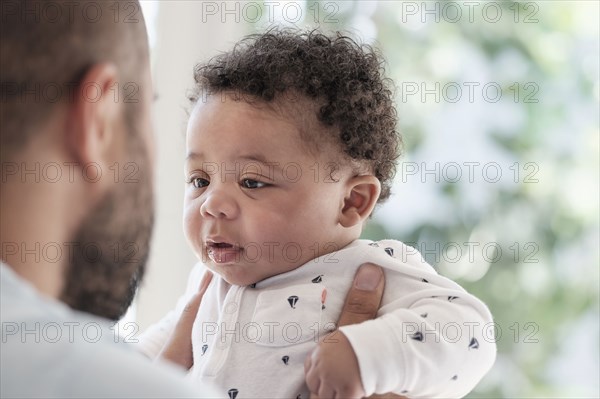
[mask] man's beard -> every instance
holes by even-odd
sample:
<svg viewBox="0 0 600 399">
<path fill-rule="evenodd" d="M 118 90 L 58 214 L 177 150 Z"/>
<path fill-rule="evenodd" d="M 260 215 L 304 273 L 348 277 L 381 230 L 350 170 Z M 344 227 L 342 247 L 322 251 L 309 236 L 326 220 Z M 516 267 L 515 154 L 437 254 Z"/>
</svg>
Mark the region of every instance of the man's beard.
<svg viewBox="0 0 600 399">
<path fill-rule="evenodd" d="M 149 245 L 153 224 L 153 199 L 151 166 L 148 160 L 147 152 L 143 145 L 141 137 L 130 132 L 128 153 L 135 162 L 137 172 L 129 176 L 130 182 L 120 173 L 121 182 L 103 198 L 95 209 L 84 219 L 71 244 L 70 262 L 65 271 L 65 285 L 60 299 L 74 309 L 114 320 L 121 318 L 133 301 L 137 288 L 143 277 L 149 252 Z M 134 170 L 119 164 L 120 172 Z"/>
</svg>

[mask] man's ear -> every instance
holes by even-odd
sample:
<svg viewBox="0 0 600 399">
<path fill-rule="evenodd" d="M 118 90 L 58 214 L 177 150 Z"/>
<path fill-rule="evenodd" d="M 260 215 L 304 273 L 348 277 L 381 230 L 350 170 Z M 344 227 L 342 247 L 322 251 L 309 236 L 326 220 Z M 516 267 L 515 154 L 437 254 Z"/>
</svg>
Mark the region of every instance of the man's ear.
<svg viewBox="0 0 600 399">
<path fill-rule="evenodd" d="M 381 190 L 381 185 L 379 180 L 373 175 L 364 175 L 350 178 L 346 184 L 346 195 L 344 199 L 343 207 L 340 213 L 339 223 L 344 227 L 352 227 L 366 220 L 372 212 L 378 200 Z"/>
<path fill-rule="evenodd" d="M 70 110 L 67 125 L 67 136 L 71 154 L 82 166 L 94 162 L 102 168 L 110 161 L 106 158 L 116 138 L 114 130 L 119 118 L 120 105 L 118 101 L 119 89 L 117 79 L 117 69 L 112 63 L 95 64 L 86 72 L 73 94 L 70 105 Z"/>
</svg>

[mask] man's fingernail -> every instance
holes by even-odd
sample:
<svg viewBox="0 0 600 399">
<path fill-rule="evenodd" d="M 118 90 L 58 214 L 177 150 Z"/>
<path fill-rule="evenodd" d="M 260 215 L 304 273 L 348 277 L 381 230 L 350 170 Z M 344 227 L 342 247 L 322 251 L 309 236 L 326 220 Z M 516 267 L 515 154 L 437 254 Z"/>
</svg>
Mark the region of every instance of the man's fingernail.
<svg viewBox="0 0 600 399">
<path fill-rule="evenodd" d="M 356 277 L 354 286 L 359 289 L 364 290 L 370 291 L 375 290 L 379 283 L 381 279 L 382 274 L 377 266 L 370 264 L 366 264 L 360 267 Z"/>
</svg>

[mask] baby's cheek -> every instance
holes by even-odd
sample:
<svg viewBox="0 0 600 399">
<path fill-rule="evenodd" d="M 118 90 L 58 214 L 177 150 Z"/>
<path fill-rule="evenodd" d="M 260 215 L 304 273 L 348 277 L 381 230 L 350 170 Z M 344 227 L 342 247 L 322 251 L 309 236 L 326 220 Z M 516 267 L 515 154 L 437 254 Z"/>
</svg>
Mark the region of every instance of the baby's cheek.
<svg viewBox="0 0 600 399">
<path fill-rule="evenodd" d="M 200 226 L 201 226 L 199 214 L 196 213 L 193 206 L 188 206 L 184 208 L 183 218 L 183 222 L 184 234 L 189 244 L 197 251 L 198 251 L 201 246 L 200 239 L 201 241 Z"/>
</svg>

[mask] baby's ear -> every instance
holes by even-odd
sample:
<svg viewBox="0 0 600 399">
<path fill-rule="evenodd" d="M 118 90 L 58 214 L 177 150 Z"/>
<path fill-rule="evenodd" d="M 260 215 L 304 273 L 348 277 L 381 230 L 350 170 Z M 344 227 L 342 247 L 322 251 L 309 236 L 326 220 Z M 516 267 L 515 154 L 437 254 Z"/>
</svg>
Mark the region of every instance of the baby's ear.
<svg viewBox="0 0 600 399">
<path fill-rule="evenodd" d="M 366 220 L 372 212 L 378 200 L 381 190 L 381 185 L 379 180 L 373 175 L 364 175 L 350 178 L 346 183 L 346 195 L 344 199 L 343 207 L 340 213 L 340 224 L 344 227 L 352 227 Z"/>
</svg>

